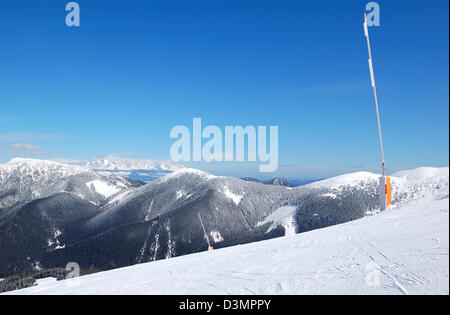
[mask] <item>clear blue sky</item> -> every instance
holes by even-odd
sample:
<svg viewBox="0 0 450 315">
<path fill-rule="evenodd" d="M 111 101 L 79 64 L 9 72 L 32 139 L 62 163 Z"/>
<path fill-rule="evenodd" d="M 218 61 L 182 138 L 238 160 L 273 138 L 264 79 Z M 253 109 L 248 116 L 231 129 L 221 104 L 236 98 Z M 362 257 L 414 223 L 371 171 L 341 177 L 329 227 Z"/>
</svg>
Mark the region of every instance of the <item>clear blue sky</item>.
<svg viewBox="0 0 450 315">
<path fill-rule="evenodd" d="M 191 126 L 193 117 L 202 117 L 205 125 L 279 125 L 280 167 L 277 175 L 289 177 L 322 177 L 358 170 L 378 171 L 379 153 L 376 119 L 367 63 L 367 51 L 362 25 L 362 15 L 367 1 L 345 0 L 314 1 L 282 0 L 128 1 L 79 0 L 82 24 L 78 29 L 65 26 L 65 0 L 0 1 L 0 162 L 15 156 L 33 155 L 43 158 L 89 159 L 114 153 L 142 158 L 167 159 L 173 140 L 169 139 L 170 129 L 176 125 Z M 378 1 L 381 8 L 381 27 L 370 29 L 384 135 L 387 166 L 390 171 L 422 166 L 449 166 L 449 5 L 447 0 L 422 1 L 410 0 Z M 220 174 L 239 175 L 255 175 L 256 165 L 196 165 Z"/>
</svg>

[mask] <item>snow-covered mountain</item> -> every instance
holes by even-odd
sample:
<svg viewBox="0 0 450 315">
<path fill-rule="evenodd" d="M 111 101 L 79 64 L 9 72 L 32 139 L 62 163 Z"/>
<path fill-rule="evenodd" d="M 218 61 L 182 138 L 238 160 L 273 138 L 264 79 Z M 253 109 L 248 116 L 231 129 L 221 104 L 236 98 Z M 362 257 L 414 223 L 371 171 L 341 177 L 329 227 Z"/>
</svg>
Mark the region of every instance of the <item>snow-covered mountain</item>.
<svg viewBox="0 0 450 315">
<path fill-rule="evenodd" d="M 70 165 L 44 160 L 16 158 L 4 164 L 0 164 L 0 214 L 2 209 L 4 209 L 39 198 L 41 198 L 61 192 L 72 193 L 83 199 L 96 203 L 100 203 L 123 190 L 133 186 L 129 181 L 119 176 L 104 176 L 95 173 L 84 167 Z"/>
<path fill-rule="evenodd" d="M 128 267 L 62 281 L 48 279 L 33 287 L 7 293 L 21 295 L 26 294 L 182 294 L 198 295 L 217 294 L 262 294 L 434 294 L 449 295 L 449 199 L 425 201 L 421 204 L 391 209 L 379 214 L 343 224 L 292 236 L 232 247 Z"/>
<path fill-rule="evenodd" d="M 63 248 L 65 245 L 60 242 L 61 235 L 71 229 L 76 231 L 76 227 L 90 218 L 99 214 L 103 206 L 125 191 L 129 191 L 142 184 L 134 182 L 119 176 L 105 176 L 94 172 L 86 168 L 49 161 L 28 159 L 14 159 L 7 163 L 0 165 L 0 250 L 1 254 L 0 265 L 0 273 L 5 270 L 22 270 L 34 264 L 32 258 L 46 252 Z"/>
<path fill-rule="evenodd" d="M 142 186 L 130 184 L 119 191 L 99 183 L 111 177 L 88 171 L 88 175 L 80 174 L 70 176 L 70 186 L 66 179 L 62 180 L 65 188 L 43 198 L 36 199 L 17 207 L 1 220 L 2 212 L 0 208 L 0 252 L 9 254 L 0 264 L 0 273 L 7 274 L 13 268 L 26 268 L 37 262 L 45 268 L 66 266 L 67 261 L 77 261 L 82 268 L 93 267 L 104 270 L 203 251 L 207 249 L 207 242 L 198 218 L 200 213 L 210 241 L 216 248 L 220 248 L 318 229 L 358 219 L 375 212 L 378 202 L 377 189 L 379 175 L 361 172 L 341 176 L 295 188 L 261 184 L 228 177 L 219 177 L 194 169 L 182 168 L 162 178 Z M 394 207 L 422 200 L 437 200 L 448 197 L 448 167 L 421 173 L 417 170 L 405 172 L 392 179 Z M 73 193 L 83 186 L 109 195 L 99 203 Z"/>
<path fill-rule="evenodd" d="M 398 206 L 410 203 L 418 203 L 431 200 L 436 200 L 448 197 L 449 191 L 449 167 L 440 168 L 422 167 L 416 169 L 398 172 L 391 175 L 392 191 L 392 202 L 393 206 Z M 312 188 L 320 188 L 328 190 L 328 196 L 332 198 L 338 195 L 348 187 L 370 187 L 378 182 L 379 175 L 367 172 L 357 172 L 355 173 L 339 176 L 309 184 L 307 187 Z"/>
<path fill-rule="evenodd" d="M 412 203 L 416 204 L 432 200 L 436 200 L 444 198 L 448 198 L 449 192 L 449 167 L 441 168 L 422 167 L 412 170 L 399 172 L 392 174 L 393 186 L 393 201 L 397 206 Z"/>
</svg>

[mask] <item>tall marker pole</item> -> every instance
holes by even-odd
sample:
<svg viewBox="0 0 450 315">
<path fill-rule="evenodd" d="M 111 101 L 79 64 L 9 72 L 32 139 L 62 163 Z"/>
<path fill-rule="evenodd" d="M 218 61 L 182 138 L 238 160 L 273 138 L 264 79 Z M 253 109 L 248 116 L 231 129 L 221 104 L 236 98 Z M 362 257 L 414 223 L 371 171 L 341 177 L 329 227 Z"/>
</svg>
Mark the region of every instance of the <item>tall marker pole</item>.
<svg viewBox="0 0 450 315">
<path fill-rule="evenodd" d="M 202 220 L 200 213 L 198 211 L 198 216 L 202 227 L 204 232 L 204 234 L 208 244 L 208 250 L 213 250 L 213 248 L 210 243 L 207 233 Z"/>
<path fill-rule="evenodd" d="M 376 109 L 378 126 L 379 138 L 381 150 L 381 165 L 382 175 L 380 178 L 379 188 L 380 196 L 380 210 L 383 211 L 390 205 L 391 201 L 391 192 L 390 177 L 386 176 L 385 161 L 383 143 L 379 110 L 377 94 L 376 86 L 375 82 L 373 66 L 371 50 L 369 34 L 368 29 L 367 19 L 367 15 L 364 13 L 364 31 L 367 42 L 369 57 L 368 61 L 371 80 L 371 84 L 374 92 L 374 96 Z"/>
</svg>

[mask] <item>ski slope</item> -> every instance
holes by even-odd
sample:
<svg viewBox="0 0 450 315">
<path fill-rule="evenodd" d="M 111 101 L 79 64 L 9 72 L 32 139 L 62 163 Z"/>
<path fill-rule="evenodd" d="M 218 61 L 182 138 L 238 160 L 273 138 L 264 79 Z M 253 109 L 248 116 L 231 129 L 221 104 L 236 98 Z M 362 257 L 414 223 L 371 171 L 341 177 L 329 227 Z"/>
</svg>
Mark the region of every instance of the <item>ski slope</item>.
<svg viewBox="0 0 450 315">
<path fill-rule="evenodd" d="M 379 214 L 343 224 L 309 232 L 255 243 L 148 263 L 58 282 L 45 281 L 34 287 L 7 293 L 15 294 L 227 294 L 449 294 L 449 200 L 447 195 L 444 199 L 428 201 L 390 209 Z"/>
</svg>

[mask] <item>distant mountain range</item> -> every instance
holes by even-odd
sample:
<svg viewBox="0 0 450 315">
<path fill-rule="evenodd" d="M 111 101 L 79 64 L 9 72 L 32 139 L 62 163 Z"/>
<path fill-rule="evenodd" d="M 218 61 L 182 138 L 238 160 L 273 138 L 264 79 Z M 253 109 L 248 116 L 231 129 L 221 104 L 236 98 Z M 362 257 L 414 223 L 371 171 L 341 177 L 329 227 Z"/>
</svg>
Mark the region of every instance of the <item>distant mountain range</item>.
<svg viewBox="0 0 450 315">
<path fill-rule="evenodd" d="M 105 175 L 87 168 L 47 161 L 16 159 L 0 166 L 0 278 L 15 272 L 35 268 L 63 267 L 69 262 L 77 262 L 82 268 L 104 270 L 207 250 L 209 240 L 216 248 L 246 243 L 333 225 L 360 218 L 375 210 L 377 206 L 377 187 L 378 175 L 364 172 L 350 174 L 298 187 L 270 185 L 233 178 L 215 176 L 195 169 L 181 168 L 148 184 L 111 173 Z M 431 198 L 440 198 L 448 194 L 448 168 L 428 170 L 417 179 L 409 171 L 393 179 L 393 204 L 400 204 L 413 199 L 424 192 Z M 207 233 L 207 241 L 199 221 L 200 213 Z M 95 165 L 108 165 L 102 162 Z"/>
<path fill-rule="evenodd" d="M 170 161 L 160 161 L 145 159 L 134 159 L 122 158 L 113 156 L 109 156 L 105 158 L 95 158 L 91 161 L 86 164 L 87 167 L 93 170 L 125 171 L 130 170 L 144 170 L 167 171 L 174 171 L 183 168 L 183 166 Z"/>
<path fill-rule="evenodd" d="M 83 167 L 100 174 L 107 175 L 111 174 L 126 177 L 130 179 L 139 180 L 145 182 L 150 182 L 169 174 L 185 167 L 181 164 L 170 161 L 161 161 L 146 159 L 136 159 L 124 158 L 113 155 L 105 157 L 95 158 L 90 161 L 74 161 L 62 159 L 55 160 L 56 162 Z M 312 179 L 297 179 L 289 180 L 282 178 L 275 178 L 267 180 L 259 180 L 255 178 L 245 177 L 243 180 L 262 183 L 270 185 L 293 187 L 310 183 L 317 180 Z"/>
<path fill-rule="evenodd" d="M 287 180 L 282 178 L 275 178 L 267 180 L 259 180 L 255 178 L 249 177 L 245 177 L 241 179 L 243 180 L 251 182 L 256 182 L 269 185 L 281 186 L 288 187 L 294 187 L 294 184 L 293 184 Z"/>
<path fill-rule="evenodd" d="M 161 161 L 146 159 L 136 159 L 124 158 L 113 155 L 105 157 L 95 158 L 90 161 L 76 161 L 64 159 L 56 159 L 55 161 L 65 164 L 83 167 L 100 174 L 107 175 L 112 174 L 146 182 L 150 182 L 171 173 L 184 167 L 183 165 L 169 161 Z"/>
</svg>

